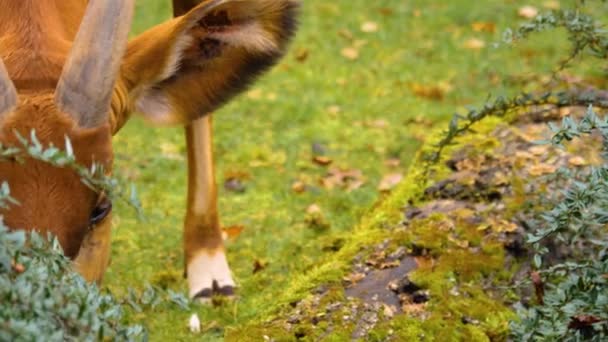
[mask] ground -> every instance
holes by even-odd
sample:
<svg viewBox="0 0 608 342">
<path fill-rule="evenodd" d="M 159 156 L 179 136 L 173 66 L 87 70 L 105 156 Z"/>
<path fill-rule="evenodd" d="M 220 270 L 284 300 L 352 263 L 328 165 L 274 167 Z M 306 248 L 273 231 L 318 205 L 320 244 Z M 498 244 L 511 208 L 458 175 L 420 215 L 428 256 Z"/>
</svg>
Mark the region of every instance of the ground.
<svg viewBox="0 0 608 342">
<path fill-rule="evenodd" d="M 229 259 L 239 285 L 239 301 L 212 308 L 200 306 L 187 311 L 175 306 L 130 313 L 129 320 L 146 325 L 152 340 L 222 340 L 237 340 L 251 332 L 265 333 L 258 323 L 269 321 L 325 283 L 340 281 L 351 272 L 352 261 L 362 245 L 377 246 L 386 236 L 375 228 L 379 225 L 394 225 L 402 219 L 403 197 L 386 194 L 405 173 L 428 133 L 466 105 L 483 103 L 488 94 L 513 94 L 524 88 L 532 89 L 545 78 L 562 55 L 565 42 L 540 36 L 515 48 L 499 45 L 503 31 L 523 20 L 519 11 L 523 5 L 556 6 L 553 1 L 485 1 L 483 6 L 467 0 L 442 1 L 352 0 L 325 1 L 304 0 L 300 29 L 285 60 L 247 92 L 214 115 L 215 144 L 222 223 L 232 237 L 228 242 Z M 147 220 L 139 222 L 130 207 L 118 205 L 114 215 L 115 226 L 112 260 L 104 285 L 119 296 L 131 288 L 141 291 L 146 283 L 184 292 L 181 233 L 186 191 L 185 143 L 181 128 L 154 128 L 135 118 L 115 137 L 116 171 L 137 185 Z M 139 1 L 134 34 L 170 17 L 169 0 Z M 187 330 L 188 319 L 194 311 L 200 316 L 203 331 L 199 336 Z M 405 187 L 416 184 L 404 184 L 395 192 L 405 194 Z"/>
</svg>

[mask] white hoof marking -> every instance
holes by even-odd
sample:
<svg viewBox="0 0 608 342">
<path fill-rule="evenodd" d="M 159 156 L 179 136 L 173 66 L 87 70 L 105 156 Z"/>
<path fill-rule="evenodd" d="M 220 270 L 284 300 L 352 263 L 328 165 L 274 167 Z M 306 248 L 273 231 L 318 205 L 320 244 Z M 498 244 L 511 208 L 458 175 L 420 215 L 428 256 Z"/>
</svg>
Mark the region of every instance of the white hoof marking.
<svg viewBox="0 0 608 342">
<path fill-rule="evenodd" d="M 214 291 L 219 291 L 220 293 L 224 290 L 232 292 L 235 286 L 227 261 L 224 251 L 219 250 L 213 254 L 202 252 L 193 258 L 188 265 L 187 273 L 190 299 L 198 296 L 202 302 L 209 301 Z"/>
</svg>

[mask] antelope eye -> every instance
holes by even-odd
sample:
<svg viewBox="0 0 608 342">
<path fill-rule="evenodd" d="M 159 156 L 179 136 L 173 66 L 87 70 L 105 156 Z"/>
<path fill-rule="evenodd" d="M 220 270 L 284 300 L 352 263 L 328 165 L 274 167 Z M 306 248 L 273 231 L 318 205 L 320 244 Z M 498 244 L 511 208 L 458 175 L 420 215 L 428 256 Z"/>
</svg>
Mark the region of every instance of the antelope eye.
<svg viewBox="0 0 608 342">
<path fill-rule="evenodd" d="M 112 202 L 105 195 L 101 195 L 96 206 L 91 213 L 90 219 L 89 220 L 89 224 L 92 226 L 97 224 L 104 220 L 112 210 Z"/>
</svg>

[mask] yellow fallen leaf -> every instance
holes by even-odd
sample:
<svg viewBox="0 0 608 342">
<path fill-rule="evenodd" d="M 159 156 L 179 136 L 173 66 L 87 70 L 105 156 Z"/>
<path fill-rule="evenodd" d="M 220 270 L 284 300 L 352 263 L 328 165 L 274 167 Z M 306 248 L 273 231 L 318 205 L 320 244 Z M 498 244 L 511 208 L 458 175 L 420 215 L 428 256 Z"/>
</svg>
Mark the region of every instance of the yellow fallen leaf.
<svg viewBox="0 0 608 342">
<path fill-rule="evenodd" d="M 496 25 L 494 23 L 490 22 L 475 22 L 471 24 L 472 29 L 477 32 L 483 32 L 494 33 L 496 29 Z"/>
<path fill-rule="evenodd" d="M 342 56 L 350 60 L 355 60 L 359 58 L 359 50 L 353 47 L 348 47 L 341 50 L 341 52 Z"/>
<path fill-rule="evenodd" d="M 472 38 L 465 41 L 464 46 L 465 48 L 473 50 L 479 50 L 485 47 L 485 41 L 482 40 L 477 38 Z"/>
<path fill-rule="evenodd" d="M 579 156 L 574 156 L 569 159 L 569 164 L 573 166 L 578 166 L 576 167 L 584 166 L 588 164 L 586 160 L 583 157 Z"/>
<path fill-rule="evenodd" d="M 529 174 L 533 176 L 540 176 L 550 174 L 555 172 L 557 168 L 553 165 L 540 163 L 542 164 L 532 165 L 528 170 Z"/>
<path fill-rule="evenodd" d="M 537 8 L 532 6 L 527 5 L 529 6 L 524 6 L 518 9 L 518 15 L 523 18 L 530 19 L 531 19 L 537 16 L 539 12 Z"/>
<path fill-rule="evenodd" d="M 370 33 L 377 32 L 378 30 L 378 25 L 376 22 L 368 21 L 369 22 L 364 22 L 361 26 L 361 31 L 366 33 Z"/>
</svg>

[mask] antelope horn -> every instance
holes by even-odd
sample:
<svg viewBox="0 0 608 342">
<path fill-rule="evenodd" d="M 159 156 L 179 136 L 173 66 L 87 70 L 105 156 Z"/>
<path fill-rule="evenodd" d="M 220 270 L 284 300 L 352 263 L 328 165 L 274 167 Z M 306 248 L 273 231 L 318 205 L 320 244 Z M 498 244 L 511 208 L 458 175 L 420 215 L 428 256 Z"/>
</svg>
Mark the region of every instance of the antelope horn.
<svg viewBox="0 0 608 342">
<path fill-rule="evenodd" d="M 8 113 L 13 110 L 17 103 L 17 93 L 13 83 L 10 79 L 7 71 L 4 64 L 0 57 L 0 118 Z"/>
<path fill-rule="evenodd" d="M 110 104 L 115 83 L 126 47 L 134 8 L 134 0 L 90 0 L 85 14 L 75 39 L 55 92 L 55 101 L 59 109 L 73 117 L 81 127 L 97 127 L 107 121 Z"/>
</svg>

